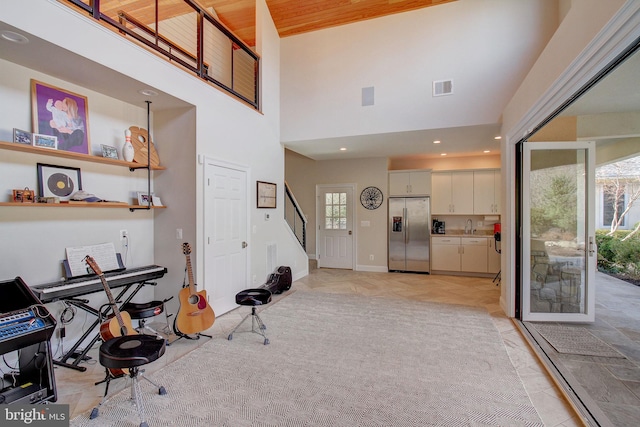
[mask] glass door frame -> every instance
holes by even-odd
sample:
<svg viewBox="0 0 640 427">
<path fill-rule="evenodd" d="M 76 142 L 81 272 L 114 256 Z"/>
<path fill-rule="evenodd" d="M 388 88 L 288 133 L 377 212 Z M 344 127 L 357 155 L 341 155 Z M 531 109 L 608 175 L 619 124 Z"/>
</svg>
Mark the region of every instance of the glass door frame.
<svg viewBox="0 0 640 427">
<path fill-rule="evenodd" d="M 594 141 L 535 142 L 524 141 L 523 145 L 522 160 L 522 196 L 521 200 L 522 228 L 522 255 L 520 260 L 521 266 L 521 319 L 525 321 L 558 322 L 595 322 L 595 272 L 597 261 L 595 242 L 595 159 L 596 152 Z M 561 313 L 531 312 L 531 233 L 530 224 L 531 212 L 529 179 L 531 170 L 531 151 L 540 150 L 555 150 L 585 150 L 586 155 L 585 162 L 586 173 L 584 198 L 586 208 L 584 214 L 584 258 L 585 262 L 584 271 L 585 288 L 584 297 L 584 313 Z"/>
</svg>

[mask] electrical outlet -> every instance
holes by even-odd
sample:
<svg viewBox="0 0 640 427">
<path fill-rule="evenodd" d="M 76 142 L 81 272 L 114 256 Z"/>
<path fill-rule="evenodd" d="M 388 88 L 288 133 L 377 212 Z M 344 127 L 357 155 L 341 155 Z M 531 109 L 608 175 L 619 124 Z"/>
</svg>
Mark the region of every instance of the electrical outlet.
<svg viewBox="0 0 640 427">
<path fill-rule="evenodd" d="M 176 230 L 176 239 L 178 240 L 182 240 L 183 236 L 183 229 L 179 228 L 177 229 Z"/>
<path fill-rule="evenodd" d="M 121 230 L 120 231 L 120 240 L 123 241 L 127 239 L 128 239 L 128 231 L 125 229 Z"/>
<path fill-rule="evenodd" d="M 374 255 L 372 254 L 370 254 L 370 260 L 373 261 L 374 259 Z"/>
</svg>

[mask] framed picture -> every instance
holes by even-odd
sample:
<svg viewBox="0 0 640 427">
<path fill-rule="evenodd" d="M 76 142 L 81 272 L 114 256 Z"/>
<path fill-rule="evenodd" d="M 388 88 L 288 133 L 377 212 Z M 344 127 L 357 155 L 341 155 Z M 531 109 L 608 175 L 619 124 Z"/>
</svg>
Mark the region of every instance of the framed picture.
<svg viewBox="0 0 640 427">
<path fill-rule="evenodd" d="M 13 142 L 28 145 L 32 145 L 32 134 L 33 133 L 22 130 L 15 128 L 13 130 Z"/>
<path fill-rule="evenodd" d="M 109 158 L 118 160 L 118 155 L 117 150 L 115 147 L 102 144 L 101 143 L 102 152 L 102 156 L 106 158 Z"/>
<path fill-rule="evenodd" d="M 276 208 L 276 195 L 277 185 L 273 183 L 257 181 L 257 208 Z"/>
<path fill-rule="evenodd" d="M 149 205 L 153 206 L 153 194 L 152 192 L 150 196 L 147 192 L 137 192 L 138 204 L 139 205 Z"/>
<path fill-rule="evenodd" d="M 87 97 L 31 79 L 32 115 L 34 133 L 57 137 L 58 143 L 57 149 L 90 155 L 88 111 L 88 104 Z"/>
<path fill-rule="evenodd" d="M 33 146 L 43 148 L 53 149 L 57 149 L 57 137 L 48 135 L 38 134 L 33 134 Z"/>
<path fill-rule="evenodd" d="M 38 187 L 39 197 L 57 197 L 62 201 L 67 201 L 77 191 L 82 190 L 81 175 L 81 170 L 77 168 L 37 163 Z"/>
</svg>

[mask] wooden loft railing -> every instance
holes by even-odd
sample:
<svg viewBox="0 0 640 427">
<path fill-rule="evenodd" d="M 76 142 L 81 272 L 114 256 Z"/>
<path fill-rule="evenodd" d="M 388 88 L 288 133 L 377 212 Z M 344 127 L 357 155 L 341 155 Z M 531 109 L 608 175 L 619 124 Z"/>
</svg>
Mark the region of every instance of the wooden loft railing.
<svg viewBox="0 0 640 427">
<path fill-rule="evenodd" d="M 254 51 L 222 24 L 208 11 L 192 0 L 179 0 L 170 6 L 163 6 L 162 2 L 149 1 L 149 7 L 155 8 L 152 21 L 136 14 L 136 10 L 126 10 L 125 6 L 109 15 L 100 10 L 101 0 L 62 0 L 75 6 L 74 10 L 86 11 L 89 15 L 144 46 L 159 53 L 175 64 L 224 90 L 259 110 L 259 74 L 260 58 Z M 151 15 L 146 11 L 145 16 Z"/>
</svg>

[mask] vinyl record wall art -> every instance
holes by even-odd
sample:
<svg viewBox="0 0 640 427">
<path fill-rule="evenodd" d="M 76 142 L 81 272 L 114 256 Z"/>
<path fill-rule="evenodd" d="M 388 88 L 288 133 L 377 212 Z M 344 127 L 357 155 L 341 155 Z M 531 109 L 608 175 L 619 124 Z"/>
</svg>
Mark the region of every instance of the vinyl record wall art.
<svg viewBox="0 0 640 427">
<path fill-rule="evenodd" d="M 82 189 L 81 178 L 81 172 L 79 168 L 74 168 L 62 166 L 37 163 L 38 183 L 39 197 L 57 197 L 62 201 L 69 200 L 74 193 Z"/>
</svg>

